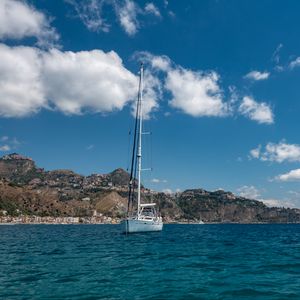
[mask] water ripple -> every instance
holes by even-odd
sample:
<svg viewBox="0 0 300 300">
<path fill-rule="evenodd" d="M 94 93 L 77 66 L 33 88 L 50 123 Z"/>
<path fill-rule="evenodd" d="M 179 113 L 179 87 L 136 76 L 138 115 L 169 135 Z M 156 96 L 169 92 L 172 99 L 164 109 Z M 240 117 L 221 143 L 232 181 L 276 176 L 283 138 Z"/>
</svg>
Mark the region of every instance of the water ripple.
<svg viewBox="0 0 300 300">
<path fill-rule="evenodd" d="M 120 234 L 120 228 L 116 225 L 86 225 L 70 226 L 32 225 L 0 226 L 0 299 L 150 299 L 300 299 L 300 225 L 209 225 L 166 225 L 162 233 L 127 235 Z"/>
</svg>

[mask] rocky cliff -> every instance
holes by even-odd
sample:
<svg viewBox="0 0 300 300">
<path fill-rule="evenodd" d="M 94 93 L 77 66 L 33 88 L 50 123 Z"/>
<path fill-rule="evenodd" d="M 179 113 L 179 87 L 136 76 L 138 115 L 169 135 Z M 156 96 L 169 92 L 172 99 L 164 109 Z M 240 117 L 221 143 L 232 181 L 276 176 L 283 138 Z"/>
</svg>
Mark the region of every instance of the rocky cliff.
<svg viewBox="0 0 300 300">
<path fill-rule="evenodd" d="M 112 217 L 121 217 L 125 215 L 127 202 L 127 185 L 130 175 L 122 169 L 118 169 L 108 174 L 93 174 L 89 176 L 83 176 L 68 170 L 47 171 L 37 167 L 32 159 L 14 153 L 0 158 L 0 214 L 4 212 L 12 216 L 20 214 L 44 216 L 90 216 L 96 213 Z M 153 191 L 143 188 L 143 200 L 157 202 L 165 222 L 197 222 L 201 219 L 205 222 L 234 222 L 241 223 L 274 222 L 300 222 L 300 210 L 296 209 L 274 208 L 269 208 L 261 202 L 237 196 L 229 192 L 221 191 L 210 192 L 202 189 L 193 189 L 171 195 Z"/>
</svg>

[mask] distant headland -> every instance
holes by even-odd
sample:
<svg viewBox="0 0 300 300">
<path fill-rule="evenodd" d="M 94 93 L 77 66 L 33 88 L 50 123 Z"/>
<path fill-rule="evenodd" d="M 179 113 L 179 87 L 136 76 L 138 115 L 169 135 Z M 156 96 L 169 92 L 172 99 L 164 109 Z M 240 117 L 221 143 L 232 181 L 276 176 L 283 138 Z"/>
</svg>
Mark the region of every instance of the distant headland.
<svg viewBox="0 0 300 300">
<path fill-rule="evenodd" d="M 47 171 L 36 166 L 33 159 L 15 153 L 0 157 L 0 223 L 52 223 L 56 224 L 93 223 L 118 223 L 125 215 L 127 200 L 127 186 L 129 179 L 129 174 L 124 170 L 120 168 L 108 174 L 93 174 L 89 176 L 82 176 L 70 170 L 61 170 Z M 210 192 L 203 189 L 191 189 L 178 193 L 168 194 L 151 190 L 143 187 L 143 198 L 156 202 L 166 223 L 197 223 L 201 220 L 206 223 L 300 223 L 300 209 L 294 209 L 279 207 L 267 207 L 263 202 L 242 197 L 221 190 Z"/>
</svg>

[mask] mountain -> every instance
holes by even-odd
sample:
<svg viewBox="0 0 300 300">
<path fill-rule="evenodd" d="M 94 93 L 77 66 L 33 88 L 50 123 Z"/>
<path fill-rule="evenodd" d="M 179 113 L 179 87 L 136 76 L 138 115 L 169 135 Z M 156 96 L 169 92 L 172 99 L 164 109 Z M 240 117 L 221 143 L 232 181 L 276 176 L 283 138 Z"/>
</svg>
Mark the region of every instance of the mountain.
<svg viewBox="0 0 300 300">
<path fill-rule="evenodd" d="M 0 211 L 13 216 L 21 214 L 43 216 L 89 216 L 99 214 L 114 218 L 124 217 L 126 212 L 129 175 L 125 170 L 119 168 L 108 174 L 93 174 L 85 177 L 70 170 L 59 170 L 47 171 L 37 167 L 33 159 L 14 153 L 0 157 Z M 300 210 L 296 209 L 268 207 L 260 201 L 244 198 L 222 190 L 211 192 L 201 189 L 190 189 L 180 193 L 170 194 L 152 191 L 143 187 L 142 200 L 156 202 L 165 221 L 166 222 L 197 222 L 201 219 L 205 222 L 219 222 L 223 223 L 234 222 L 239 223 L 300 222 Z"/>
<path fill-rule="evenodd" d="M 16 153 L 14 153 L 7 155 L 3 156 L 0 160 L 0 177 L 8 179 L 12 181 L 17 182 L 21 184 L 25 184 L 34 178 L 41 178 L 43 174 L 43 169 L 37 168 L 33 160 L 24 156 L 20 155 Z"/>
</svg>

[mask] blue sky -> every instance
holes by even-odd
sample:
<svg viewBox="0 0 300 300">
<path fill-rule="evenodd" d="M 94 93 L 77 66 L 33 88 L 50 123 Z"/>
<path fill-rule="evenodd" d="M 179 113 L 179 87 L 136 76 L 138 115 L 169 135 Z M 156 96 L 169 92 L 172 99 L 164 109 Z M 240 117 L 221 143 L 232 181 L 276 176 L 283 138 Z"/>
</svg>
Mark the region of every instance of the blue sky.
<svg viewBox="0 0 300 300">
<path fill-rule="evenodd" d="M 32 1 L 2 0 L 0 6 L 0 144 L 1 155 L 16 152 L 32 157 L 44 169 L 68 168 L 82 174 L 107 173 L 118 167 L 126 168 L 128 164 L 128 131 L 133 122 L 132 111 L 136 96 L 139 61 L 145 61 L 145 103 L 146 127 L 153 132 L 152 142 L 145 140 L 145 150 L 152 148 L 152 158 L 146 156 L 145 165 L 153 166 L 153 172 L 144 175 L 144 184 L 154 189 L 174 191 L 200 187 L 209 190 L 222 189 L 261 200 L 270 205 L 300 207 L 300 156 L 299 121 L 300 30 L 298 14 L 300 7 L 299 1 L 201 1 L 65 0 L 46 0 Z"/>
</svg>

